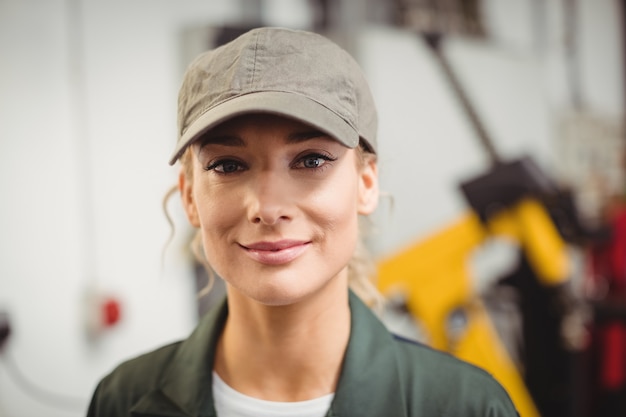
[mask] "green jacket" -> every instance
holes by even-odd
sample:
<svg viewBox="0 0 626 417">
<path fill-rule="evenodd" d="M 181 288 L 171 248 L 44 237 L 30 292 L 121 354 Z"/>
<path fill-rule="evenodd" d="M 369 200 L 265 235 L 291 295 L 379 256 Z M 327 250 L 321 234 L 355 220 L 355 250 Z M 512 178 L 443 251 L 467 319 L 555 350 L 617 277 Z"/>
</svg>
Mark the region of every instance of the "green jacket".
<svg viewBox="0 0 626 417">
<path fill-rule="evenodd" d="M 451 356 L 419 344 L 393 336 L 363 303 L 351 292 L 350 297 L 351 319 L 351 333 L 341 374 L 334 399 L 328 412 L 327 417 L 362 417 L 512 417 L 517 416 L 514 406 L 503 388 L 486 372 Z M 222 303 L 205 315 L 187 340 L 169 345 L 122 364 L 98 384 L 87 413 L 89 417 L 157 416 L 167 417 L 216 416 L 212 396 L 212 372 L 216 343 L 228 313 L 226 303 Z"/>
</svg>

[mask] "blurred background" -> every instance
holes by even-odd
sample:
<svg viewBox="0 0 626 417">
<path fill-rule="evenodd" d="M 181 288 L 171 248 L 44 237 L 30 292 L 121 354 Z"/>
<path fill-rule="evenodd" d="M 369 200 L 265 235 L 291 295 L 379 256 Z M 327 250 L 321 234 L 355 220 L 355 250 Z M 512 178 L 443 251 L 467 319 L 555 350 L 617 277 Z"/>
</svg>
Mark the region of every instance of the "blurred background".
<svg viewBox="0 0 626 417">
<path fill-rule="evenodd" d="M 0 0 L 0 373 L 0 417 L 82 416 L 98 380 L 124 359 L 187 336 L 212 299 L 196 297 L 205 279 L 187 248 L 191 233 L 175 197 L 164 203 L 164 197 L 176 180 L 177 168 L 166 165 L 176 138 L 176 97 L 184 68 L 197 53 L 226 41 L 249 28 L 273 25 L 312 30 L 329 36 L 353 54 L 365 70 L 380 111 L 380 173 L 384 195 L 366 240 L 379 267 L 379 288 L 391 303 L 382 316 L 391 329 L 483 366 L 504 384 L 523 416 L 626 416 L 626 233 L 624 133 L 625 69 L 624 1 L 615 0 Z M 164 205 L 170 211 L 173 229 L 163 212 Z"/>
</svg>

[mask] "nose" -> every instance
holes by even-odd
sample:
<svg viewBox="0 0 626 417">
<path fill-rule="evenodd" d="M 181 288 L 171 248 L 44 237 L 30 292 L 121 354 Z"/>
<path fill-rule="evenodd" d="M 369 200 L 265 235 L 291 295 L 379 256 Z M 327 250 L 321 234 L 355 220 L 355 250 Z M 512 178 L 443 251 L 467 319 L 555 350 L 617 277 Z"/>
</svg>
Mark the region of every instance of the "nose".
<svg viewBox="0 0 626 417">
<path fill-rule="evenodd" d="M 248 218 L 252 223 L 272 226 L 293 219 L 293 203 L 295 194 L 295 190 L 290 189 L 288 180 L 274 172 L 270 171 L 266 171 L 259 174 L 256 179 L 252 184 L 249 191 L 248 212 Z"/>
</svg>

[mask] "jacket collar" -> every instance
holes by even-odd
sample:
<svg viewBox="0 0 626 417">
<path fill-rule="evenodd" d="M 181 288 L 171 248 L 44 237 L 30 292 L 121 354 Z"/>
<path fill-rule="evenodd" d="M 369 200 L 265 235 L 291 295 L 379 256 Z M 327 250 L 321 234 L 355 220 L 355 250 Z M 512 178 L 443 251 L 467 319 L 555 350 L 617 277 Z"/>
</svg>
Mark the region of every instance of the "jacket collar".
<svg viewBox="0 0 626 417">
<path fill-rule="evenodd" d="M 225 297 L 202 318 L 199 324 L 189 337 L 179 345 L 176 352 L 164 371 L 156 389 L 140 399 L 131 410 L 135 415 L 149 415 L 175 417 L 186 417 L 190 416 L 207 417 L 216 417 L 213 405 L 212 394 L 212 378 L 213 362 L 218 339 L 229 313 Z"/>
<path fill-rule="evenodd" d="M 350 292 L 351 324 L 351 333 L 336 393 L 327 416 L 332 417 L 393 415 L 399 417 L 406 416 L 404 394 L 401 386 L 393 339 L 384 326 L 362 302 L 357 296 Z M 208 417 L 216 417 L 212 395 L 212 372 L 216 346 L 228 313 L 227 304 L 224 300 L 206 315 L 188 339 L 181 343 L 172 359 L 165 370 L 157 388 L 140 399 L 131 410 L 135 415 L 149 415 L 175 417 L 191 416 Z"/>
<path fill-rule="evenodd" d="M 406 416 L 404 394 L 401 384 L 393 337 L 372 312 L 354 293 L 350 292 L 351 324 L 351 333 L 338 385 L 333 402 L 327 416 L 332 417 L 362 416 L 367 417 L 389 416 L 400 417 Z"/>
</svg>

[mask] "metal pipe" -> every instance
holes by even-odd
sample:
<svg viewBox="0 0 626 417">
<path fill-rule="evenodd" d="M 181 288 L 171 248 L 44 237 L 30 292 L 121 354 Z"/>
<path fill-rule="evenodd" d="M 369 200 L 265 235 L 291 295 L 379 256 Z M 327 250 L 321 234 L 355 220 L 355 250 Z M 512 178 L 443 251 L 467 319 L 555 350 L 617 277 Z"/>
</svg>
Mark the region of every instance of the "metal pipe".
<svg viewBox="0 0 626 417">
<path fill-rule="evenodd" d="M 458 78 L 447 59 L 441 48 L 443 37 L 440 33 L 426 33 L 422 36 L 430 48 L 460 104 L 474 129 L 481 146 L 484 149 L 493 165 L 497 165 L 501 163 L 501 159 L 490 136 L 487 131 L 478 114 L 464 90 Z"/>
</svg>

